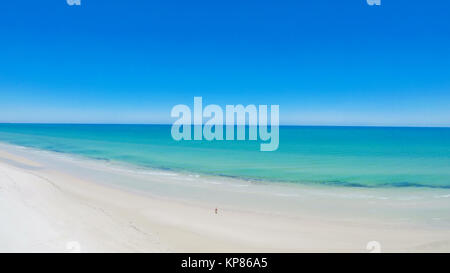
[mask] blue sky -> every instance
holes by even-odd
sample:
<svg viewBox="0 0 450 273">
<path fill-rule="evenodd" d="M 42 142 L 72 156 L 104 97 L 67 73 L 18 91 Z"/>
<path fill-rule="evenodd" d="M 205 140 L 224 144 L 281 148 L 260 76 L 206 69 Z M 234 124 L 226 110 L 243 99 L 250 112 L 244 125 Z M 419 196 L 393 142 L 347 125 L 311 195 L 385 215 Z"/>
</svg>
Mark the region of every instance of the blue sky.
<svg viewBox="0 0 450 273">
<path fill-rule="evenodd" d="M 202 96 L 205 104 L 279 104 L 281 124 L 328 125 L 373 125 L 450 126 L 450 2 L 446 0 L 416 1 L 382 0 L 382 6 L 368 6 L 365 0 L 253 1 L 217 0 L 191 1 L 157 0 L 151 1 L 81 0 L 81 6 L 68 6 L 65 0 L 52 1 L 3 1 L 0 10 L 0 122 L 149 123 L 171 123 L 170 110 L 176 104 L 193 104 L 193 96 Z"/>
</svg>

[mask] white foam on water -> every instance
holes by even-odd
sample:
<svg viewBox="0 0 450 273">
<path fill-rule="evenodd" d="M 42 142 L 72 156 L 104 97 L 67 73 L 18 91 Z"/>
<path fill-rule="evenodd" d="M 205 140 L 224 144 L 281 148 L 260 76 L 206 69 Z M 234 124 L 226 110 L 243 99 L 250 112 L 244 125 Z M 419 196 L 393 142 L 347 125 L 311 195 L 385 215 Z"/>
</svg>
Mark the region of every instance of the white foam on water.
<svg viewBox="0 0 450 273">
<path fill-rule="evenodd" d="M 243 185 L 245 184 L 238 184 L 236 185 L 231 185 L 234 187 L 239 187 L 237 188 L 242 187 L 249 187 L 249 185 L 247 184 Z"/>
<path fill-rule="evenodd" d="M 450 198 L 450 194 L 446 194 L 448 195 L 442 195 L 434 196 L 434 198 Z"/>
<path fill-rule="evenodd" d="M 298 197 L 301 196 L 297 194 L 293 194 L 279 193 L 275 193 L 274 195 L 282 197 Z"/>
<path fill-rule="evenodd" d="M 207 184 L 221 185 L 222 183 L 221 182 L 211 181 L 202 181 Z"/>
</svg>

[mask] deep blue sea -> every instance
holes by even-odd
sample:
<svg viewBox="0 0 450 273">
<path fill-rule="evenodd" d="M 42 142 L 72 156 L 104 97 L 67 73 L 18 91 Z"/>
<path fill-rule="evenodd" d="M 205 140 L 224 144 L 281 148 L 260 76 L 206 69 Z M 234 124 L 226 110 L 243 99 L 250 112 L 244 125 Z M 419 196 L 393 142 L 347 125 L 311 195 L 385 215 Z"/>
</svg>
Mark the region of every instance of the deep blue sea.
<svg viewBox="0 0 450 273">
<path fill-rule="evenodd" d="M 258 181 L 287 182 L 356 187 L 417 187 L 450 188 L 450 128 L 404 128 L 382 127 L 310 127 L 280 126 L 279 150 L 272 152 L 260 152 L 260 141 L 176 141 L 171 138 L 171 125 L 102 125 L 46 124 L 0 124 L 0 142 L 64 153 L 79 155 L 90 158 L 132 164 L 142 167 L 167 169 L 214 175 L 236 177 Z"/>
</svg>

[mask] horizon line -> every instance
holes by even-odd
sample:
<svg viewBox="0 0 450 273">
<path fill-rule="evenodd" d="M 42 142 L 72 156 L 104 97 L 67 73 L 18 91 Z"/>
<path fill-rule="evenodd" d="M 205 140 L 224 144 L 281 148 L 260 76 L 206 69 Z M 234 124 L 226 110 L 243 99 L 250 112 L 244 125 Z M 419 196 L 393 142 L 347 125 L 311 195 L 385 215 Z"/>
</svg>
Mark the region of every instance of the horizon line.
<svg viewBox="0 0 450 273">
<path fill-rule="evenodd" d="M 317 124 L 279 124 L 279 127 L 358 127 L 391 128 L 450 128 L 450 125 L 349 125 L 329 124 L 325 124 L 321 125 Z M 69 122 L 0 122 L 0 125 L 11 124 L 34 125 L 152 125 L 171 126 L 174 124 L 166 123 L 101 123 L 103 122 L 95 123 Z M 189 124 L 185 124 L 187 125 L 196 126 L 200 125 Z M 223 124 L 222 126 L 227 126 L 227 124 Z M 245 126 L 249 126 L 247 123 Z M 266 125 L 270 127 L 270 124 Z"/>
</svg>

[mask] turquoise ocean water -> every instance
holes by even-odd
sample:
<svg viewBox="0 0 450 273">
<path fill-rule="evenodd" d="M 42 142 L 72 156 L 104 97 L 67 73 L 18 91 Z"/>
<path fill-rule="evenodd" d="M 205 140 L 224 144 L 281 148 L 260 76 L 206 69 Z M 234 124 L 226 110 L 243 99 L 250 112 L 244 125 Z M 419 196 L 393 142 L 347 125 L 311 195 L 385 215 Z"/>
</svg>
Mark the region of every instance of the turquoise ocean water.
<svg viewBox="0 0 450 273">
<path fill-rule="evenodd" d="M 381 127 L 304 127 L 284 126 L 280 127 L 280 141 L 279 150 L 272 152 L 259 152 L 260 141 L 174 141 L 170 135 L 171 125 L 91 125 L 47 124 L 0 124 L 0 141 L 12 144 L 64 153 L 80 155 L 90 158 L 133 164 L 141 167 L 158 168 L 234 177 L 255 180 L 357 187 L 413 187 L 450 188 L 450 128 L 403 128 Z"/>
</svg>

